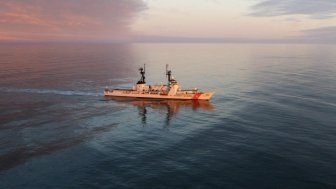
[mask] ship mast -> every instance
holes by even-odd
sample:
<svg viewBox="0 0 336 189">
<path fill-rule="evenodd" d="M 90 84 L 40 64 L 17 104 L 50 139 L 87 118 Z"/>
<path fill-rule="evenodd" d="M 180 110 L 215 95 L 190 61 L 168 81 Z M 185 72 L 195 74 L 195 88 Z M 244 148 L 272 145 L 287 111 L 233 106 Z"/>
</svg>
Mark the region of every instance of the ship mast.
<svg viewBox="0 0 336 189">
<path fill-rule="evenodd" d="M 168 70 L 168 64 L 166 64 L 166 75 L 168 79 L 168 85 L 167 83 L 168 89 L 170 87 L 171 77 L 171 70 Z"/>
<path fill-rule="evenodd" d="M 143 67 L 144 68 L 140 67 L 139 70 L 141 75 L 141 79 L 136 83 L 138 84 L 145 84 L 146 83 L 145 80 L 145 63 Z"/>
</svg>

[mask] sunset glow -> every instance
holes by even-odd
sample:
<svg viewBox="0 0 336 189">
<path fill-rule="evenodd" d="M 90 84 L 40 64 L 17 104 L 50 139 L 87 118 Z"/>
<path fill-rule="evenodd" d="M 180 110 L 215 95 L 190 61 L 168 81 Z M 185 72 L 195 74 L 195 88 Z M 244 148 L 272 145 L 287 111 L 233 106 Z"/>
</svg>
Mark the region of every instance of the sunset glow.
<svg viewBox="0 0 336 189">
<path fill-rule="evenodd" d="M 225 1 L 211 0 L 188 0 L 184 1 L 148 0 L 116 0 L 112 1 L 90 0 L 77 1 L 73 0 L 47 1 L 37 0 L 19 1 L 2 0 L 0 8 L 0 40 L 64 40 L 113 41 L 117 40 L 128 41 L 154 38 L 158 40 L 173 38 L 207 39 L 211 38 L 241 40 L 259 40 L 310 41 L 313 37 L 315 42 L 335 42 L 336 37 L 336 2 L 332 0 L 315 1 L 293 0 L 280 1 L 270 0 L 258 0 L 254 1 L 240 0 L 229 0 Z"/>
</svg>

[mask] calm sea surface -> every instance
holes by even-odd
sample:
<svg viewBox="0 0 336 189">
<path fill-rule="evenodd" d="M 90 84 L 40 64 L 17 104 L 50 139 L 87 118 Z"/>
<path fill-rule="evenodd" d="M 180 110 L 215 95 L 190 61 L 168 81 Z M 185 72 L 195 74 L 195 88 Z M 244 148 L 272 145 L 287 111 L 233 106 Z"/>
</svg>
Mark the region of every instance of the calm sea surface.
<svg viewBox="0 0 336 189">
<path fill-rule="evenodd" d="M 145 188 L 279 188 L 336 188 L 336 45 L 210 44 L 0 44 L 0 188 Z M 211 102 L 119 100 L 104 98 L 102 92 L 106 85 L 116 88 L 130 87 L 140 78 L 137 68 L 146 63 L 146 80 L 151 84 L 165 82 L 165 64 L 169 64 L 176 78 L 184 88 L 197 88 L 216 92 Z"/>
</svg>

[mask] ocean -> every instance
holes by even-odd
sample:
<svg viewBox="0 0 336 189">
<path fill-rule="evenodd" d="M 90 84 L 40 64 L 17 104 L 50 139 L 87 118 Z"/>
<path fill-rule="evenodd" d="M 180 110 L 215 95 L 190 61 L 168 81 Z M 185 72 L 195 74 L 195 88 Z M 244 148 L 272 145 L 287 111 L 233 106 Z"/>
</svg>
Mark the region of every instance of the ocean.
<svg viewBox="0 0 336 189">
<path fill-rule="evenodd" d="M 310 44 L 223 44 L 191 43 L 187 44 L 171 43 L 105 44 L 17 43 L 13 44 L 0 44 L 0 188 L 115 188 L 119 189 L 128 188 L 230 188 L 234 189 L 253 188 L 259 189 L 266 188 L 336 188 L 336 45 Z M 146 79 L 148 84 L 159 84 L 166 81 L 164 65 L 169 64 L 175 78 L 185 88 L 198 88 L 204 91 L 214 91 L 215 95 L 209 102 L 183 101 L 120 100 L 103 97 L 103 91 L 106 86 L 114 88 L 129 88 L 140 79 L 138 68 L 146 64 Z"/>
</svg>

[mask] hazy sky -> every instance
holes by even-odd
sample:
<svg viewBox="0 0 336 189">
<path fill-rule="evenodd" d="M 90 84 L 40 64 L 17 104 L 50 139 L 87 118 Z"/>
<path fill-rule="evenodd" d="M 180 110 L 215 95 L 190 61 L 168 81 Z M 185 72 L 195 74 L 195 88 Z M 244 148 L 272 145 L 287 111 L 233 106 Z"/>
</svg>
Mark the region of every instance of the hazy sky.
<svg viewBox="0 0 336 189">
<path fill-rule="evenodd" d="M 56 0 L 0 0 L 0 40 L 94 40 L 105 41 L 116 40 L 159 41 L 180 40 L 191 41 L 195 40 L 230 41 L 294 41 L 325 42 L 336 42 L 336 0 Z"/>
</svg>

